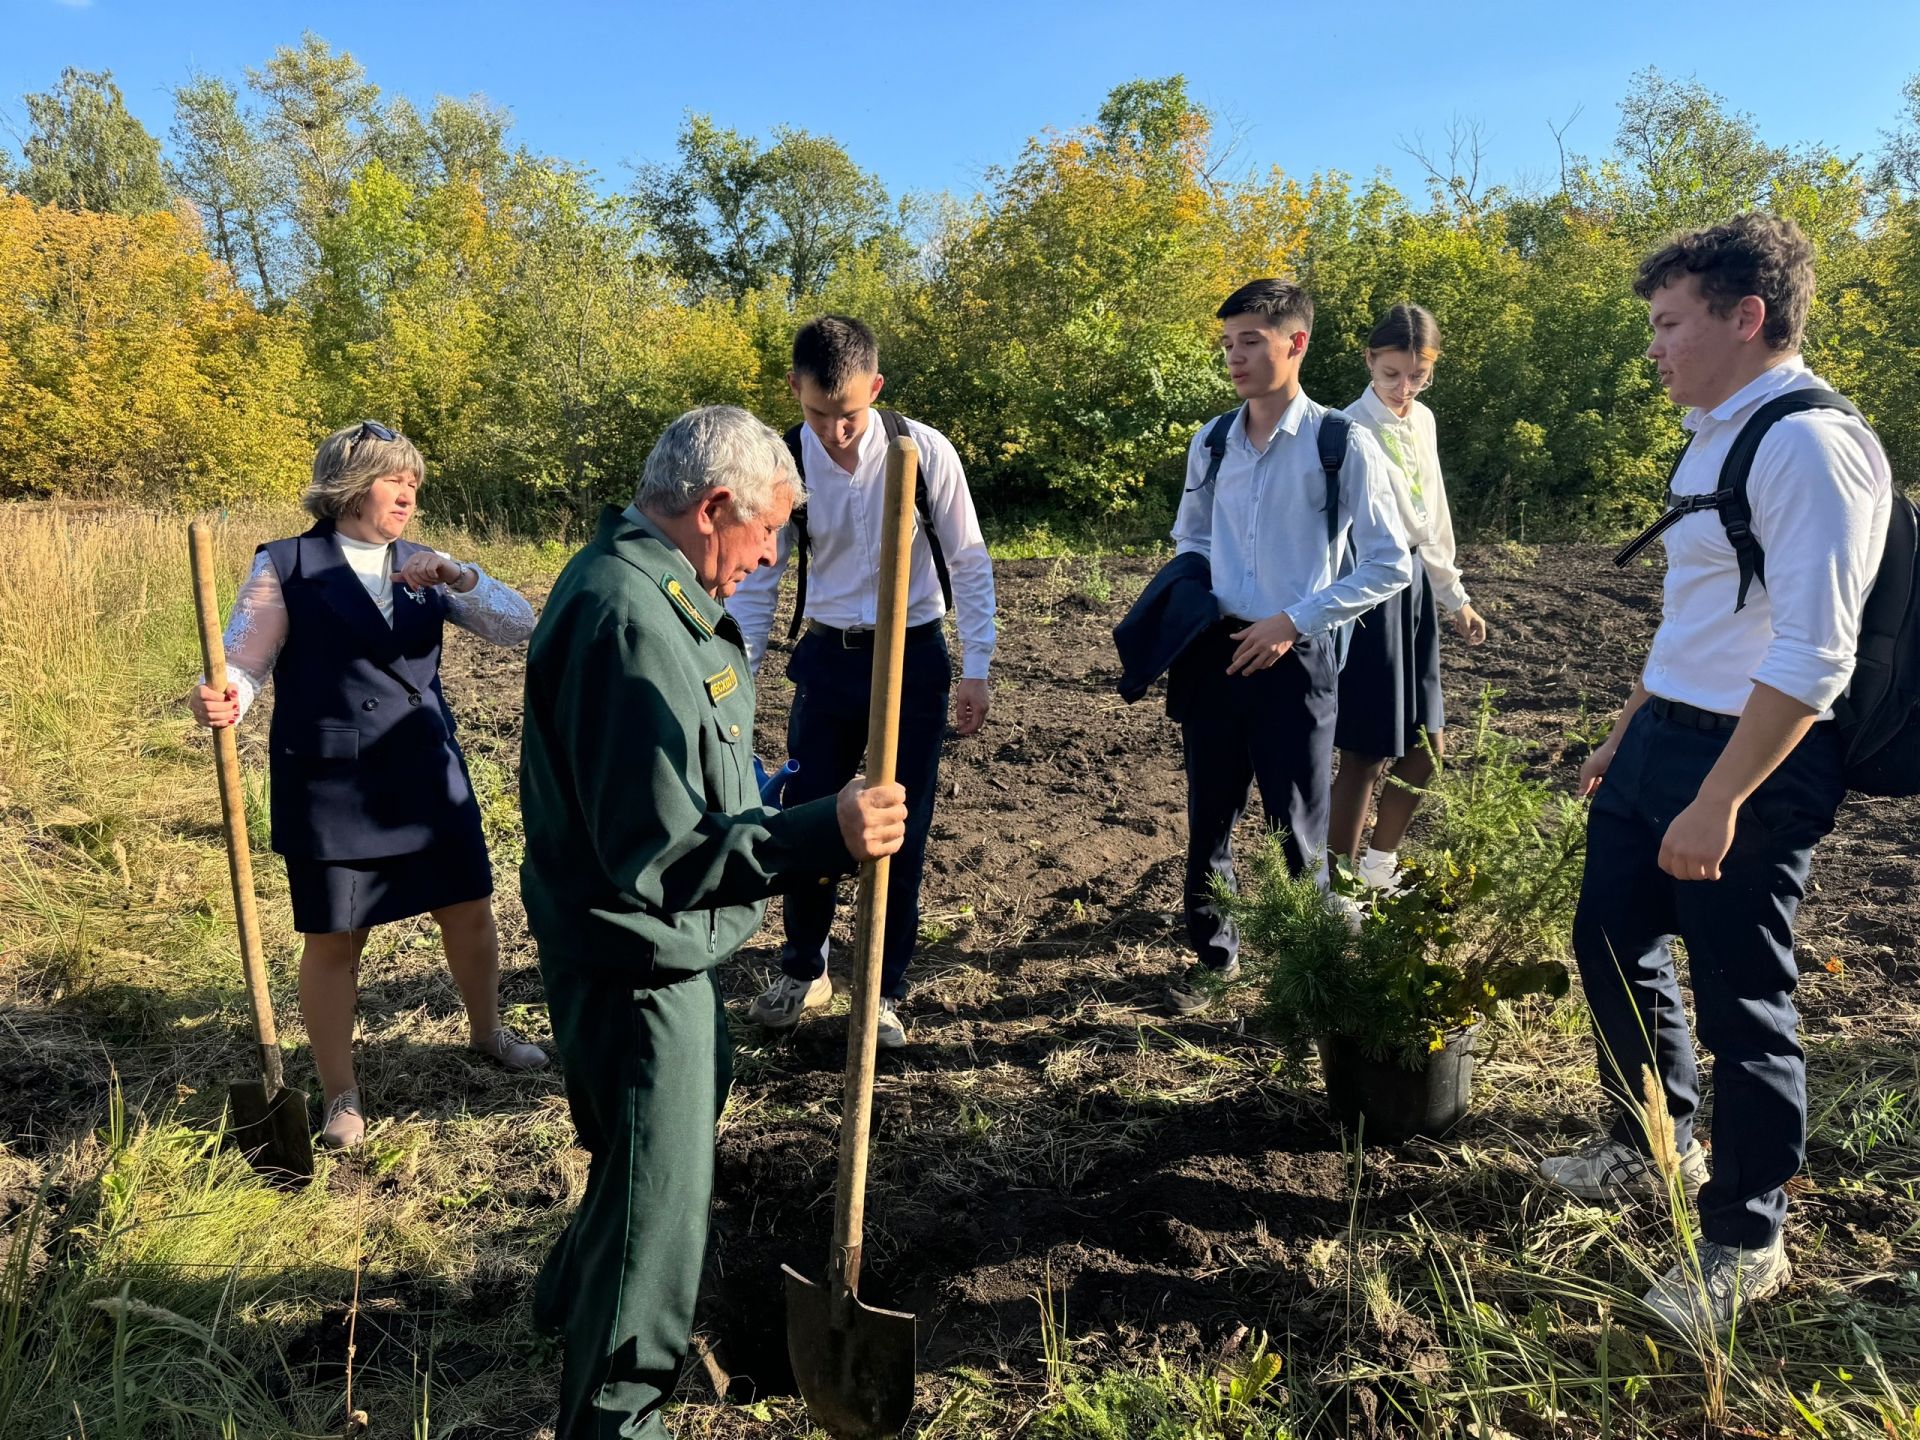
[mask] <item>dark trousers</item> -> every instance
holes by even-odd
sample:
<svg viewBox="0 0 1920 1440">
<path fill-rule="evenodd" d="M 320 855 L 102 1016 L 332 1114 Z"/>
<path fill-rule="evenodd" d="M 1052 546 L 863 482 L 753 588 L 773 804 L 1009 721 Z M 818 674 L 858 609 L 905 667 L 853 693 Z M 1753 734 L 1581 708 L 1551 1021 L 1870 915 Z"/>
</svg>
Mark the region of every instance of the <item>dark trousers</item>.
<svg viewBox="0 0 1920 1440">
<path fill-rule="evenodd" d="M 708 1234 L 716 1125 L 730 1082 L 730 1041 L 713 972 L 677 973 L 635 990 L 567 968 L 543 965 L 542 973 L 573 1121 L 591 1165 L 579 1208 L 541 1269 L 533 1296 L 535 1326 L 565 1336 L 557 1440 L 665 1440 L 661 1411 L 676 1383 L 691 1335 Z"/>
<path fill-rule="evenodd" d="M 1280 831 L 1290 871 L 1324 876 L 1338 671 L 1331 636 L 1303 640 L 1275 665 L 1254 673 L 1229 676 L 1225 669 L 1238 644 L 1230 636 L 1246 622 L 1226 621 L 1204 634 L 1179 658 L 1169 679 L 1170 707 L 1179 707 L 1188 793 L 1189 842 L 1185 880 L 1185 912 L 1190 943 L 1202 963 L 1221 970 L 1237 959 L 1238 929 L 1213 901 L 1214 879 L 1235 890 L 1232 836 L 1256 781 L 1270 828 Z"/>
<path fill-rule="evenodd" d="M 936 628 L 909 639 L 905 655 L 896 778 L 905 787 L 909 809 L 905 842 L 891 860 L 884 942 L 882 995 L 898 1001 L 906 995 L 906 973 L 918 933 L 920 890 L 947 717 L 951 670 L 945 642 Z M 786 788 L 786 805 L 836 794 L 861 768 L 867 743 L 873 650 L 847 647 L 829 637 L 809 631 L 796 645 L 787 671 L 795 686 L 788 727 L 788 752 L 801 766 Z M 785 937 L 781 960 L 784 974 L 808 981 L 826 972 L 829 934 L 840 887 L 835 880 L 823 879 L 787 892 L 783 905 Z"/>
<path fill-rule="evenodd" d="M 1689 1143 L 1700 1101 L 1699 1078 L 1671 950 L 1676 935 L 1686 947 L 1700 1042 L 1713 1058 L 1712 1178 L 1699 1195 L 1703 1233 L 1709 1241 L 1751 1248 L 1768 1244 L 1786 1214 L 1785 1186 L 1805 1162 L 1805 1071 L 1792 996 L 1797 980 L 1791 928 L 1804 891 L 1813 847 L 1831 828 L 1843 791 L 1839 737 L 1833 724 L 1818 724 L 1740 810 L 1732 845 L 1717 881 L 1680 881 L 1659 870 L 1658 857 L 1666 828 L 1693 799 L 1730 738 L 1642 710 L 1634 716 L 1592 805 L 1584 882 L 1574 924 L 1575 948 L 1594 1024 L 1601 1082 L 1614 1108 L 1612 1138 L 1645 1152 L 1643 1067 L 1652 1066 L 1661 1081 L 1680 1147 Z"/>
</svg>

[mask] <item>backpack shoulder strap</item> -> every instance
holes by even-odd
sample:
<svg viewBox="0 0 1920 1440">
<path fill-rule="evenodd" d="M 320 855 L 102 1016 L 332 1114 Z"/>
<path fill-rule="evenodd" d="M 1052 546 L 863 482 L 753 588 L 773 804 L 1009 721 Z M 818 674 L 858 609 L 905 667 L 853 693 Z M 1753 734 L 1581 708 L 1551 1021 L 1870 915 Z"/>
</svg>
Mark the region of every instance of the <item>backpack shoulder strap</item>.
<svg viewBox="0 0 1920 1440">
<path fill-rule="evenodd" d="M 1679 469 L 1692 445 L 1693 434 L 1689 432 L 1668 474 L 1666 485 L 1668 508 L 1649 526 L 1626 543 L 1613 557 L 1614 566 L 1622 568 L 1629 564 L 1656 539 L 1686 515 L 1708 508 L 1718 508 L 1717 493 L 1704 496 L 1680 497 L 1673 494 L 1672 487 Z"/>
<path fill-rule="evenodd" d="M 792 510 L 789 523 L 794 531 L 793 551 L 796 579 L 796 595 L 787 637 L 790 642 L 797 638 L 803 625 L 807 591 L 809 539 L 806 508 L 803 503 Z M 793 460 L 796 472 L 804 483 L 805 474 L 804 467 L 802 425 L 795 425 L 786 431 L 783 438 Z"/>
<path fill-rule="evenodd" d="M 1338 531 L 1338 507 L 1341 473 L 1351 438 L 1351 419 L 1343 411 L 1328 409 L 1321 418 L 1317 434 L 1318 454 L 1325 478 L 1325 509 L 1328 545 L 1332 547 L 1336 543 Z"/>
<path fill-rule="evenodd" d="M 950 575 L 942 543 L 934 525 L 927 487 L 923 480 L 914 487 L 916 513 L 920 527 L 926 538 L 947 610 L 953 610 L 953 594 Z M 901 438 L 910 438 L 906 421 L 900 413 L 889 409 L 882 409 L 877 412 L 881 419 L 884 433 L 889 442 Z"/>
<path fill-rule="evenodd" d="M 1775 423 L 1789 415 L 1813 409 L 1834 409 L 1863 419 L 1855 405 L 1836 392 L 1817 386 L 1784 393 L 1764 403 L 1740 429 L 1722 467 L 1714 500 L 1729 541 L 1735 552 L 1739 569 L 1739 584 L 1735 612 L 1744 608 L 1753 581 L 1765 584 L 1765 553 L 1751 531 L 1752 513 L 1748 492 L 1750 471 L 1762 440 Z"/>
<path fill-rule="evenodd" d="M 1216 419 L 1206 432 L 1204 442 L 1209 454 L 1208 466 L 1202 481 L 1190 489 L 1203 490 L 1211 488 L 1215 483 L 1226 452 L 1227 442 L 1233 423 L 1241 412 L 1237 409 Z"/>
</svg>

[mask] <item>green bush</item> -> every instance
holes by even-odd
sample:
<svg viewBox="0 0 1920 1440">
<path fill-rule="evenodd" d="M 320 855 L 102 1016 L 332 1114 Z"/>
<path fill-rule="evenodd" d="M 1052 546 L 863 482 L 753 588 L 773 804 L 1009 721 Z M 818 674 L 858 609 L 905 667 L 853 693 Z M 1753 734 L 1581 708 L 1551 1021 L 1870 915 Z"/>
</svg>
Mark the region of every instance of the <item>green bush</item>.
<svg viewBox="0 0 1920 1440">
<path fill-rule="evenodd" d="M 1584 805 L 1527 773 L 1519 744 L 1493 727 L 1492 691 L 1484 693 L 1475 721 L 1429 786 L 1420 838 L 1409 847 L 1399 888 L 1391 894 L 1369 891 L 1342 865 L 1335 865 L 1333 888 L 1362 906 L 1356 932 L 1312 878 L 1291 876 L 1277 838 L 1256 857 L 1252 883 L 1241 895 L 1221 894 L 1265 987 L 1258 1020 L 1298 1068 L 1317 1039 L 1335 1034 L 1354 1040 L 1367 1055 L 1415 1067 L 1450 1034 L 1483 1019 L 1498 1003 L 1538 993 L 1558 999 L 1569 989 L 1570 920 L 1580 883 L 1584 844 Z"/>
</svg>

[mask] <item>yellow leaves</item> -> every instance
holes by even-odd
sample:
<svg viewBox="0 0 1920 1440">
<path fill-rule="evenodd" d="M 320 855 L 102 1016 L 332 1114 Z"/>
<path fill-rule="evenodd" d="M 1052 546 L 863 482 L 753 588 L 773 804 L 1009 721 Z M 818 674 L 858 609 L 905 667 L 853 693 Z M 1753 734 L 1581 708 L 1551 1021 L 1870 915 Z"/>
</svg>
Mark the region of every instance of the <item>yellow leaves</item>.
<svg viewBox="0 0 1920 1440">
<path fill-rule="evenodd" d="M 299 485 L 308 455 L 305 373 L 292 320 L 260 315 L 221 267 L 205 253 L 188 218 L 164 211 L 135 217 L 57 210 L 12 195 L 0 203 L 0 373 L 7 381 L 8 404 L 0 407 L 0 483 L 6 493 L 129 496 L 158 491 L 206 500 L 291 491 Z"/>
</svg>

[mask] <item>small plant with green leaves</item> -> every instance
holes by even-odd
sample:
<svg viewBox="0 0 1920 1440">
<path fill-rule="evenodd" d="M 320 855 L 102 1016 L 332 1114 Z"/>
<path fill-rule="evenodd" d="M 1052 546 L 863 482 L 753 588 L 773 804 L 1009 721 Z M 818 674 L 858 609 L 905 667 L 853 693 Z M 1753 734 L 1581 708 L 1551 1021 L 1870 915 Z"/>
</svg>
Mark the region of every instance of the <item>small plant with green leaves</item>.
<svg viewBox="0 0 1920 1440">
<path fill-rule="evenodd" d="M 1451 1035 L 1478 1023 L 1499 1003 L 1537 994 L 1558 998 L 1568 991 L 1569 920 L 1578 894 L 1584 850 L 1583 806 L 1527 772 L 1519 744 L 1494 728 L 1493 692 L 1487 691 L 1465 737 L 1427 788 L 1424 829 L 1391 893 L 1367 891 L 1344 866 L 1335 865 L 1332 889 L 1361 905 L 1361 921 L 1352 928 L 1311 876 L 1292 876 L 1276 839 L 1255 860 L 1253 883 L 1242 895 L 1222 895 L 1266 984 L 1260 1019 L 1298 1069 L 1317 1040 L 1345 1036 L 1370 1058 L 1416 1068 Z"/>
</svg>

